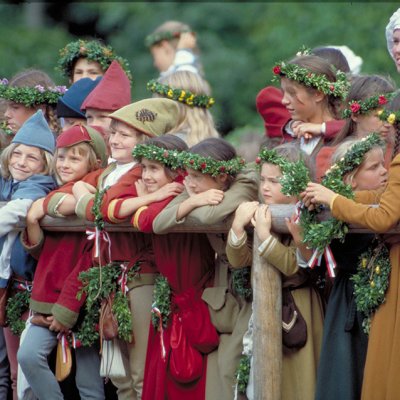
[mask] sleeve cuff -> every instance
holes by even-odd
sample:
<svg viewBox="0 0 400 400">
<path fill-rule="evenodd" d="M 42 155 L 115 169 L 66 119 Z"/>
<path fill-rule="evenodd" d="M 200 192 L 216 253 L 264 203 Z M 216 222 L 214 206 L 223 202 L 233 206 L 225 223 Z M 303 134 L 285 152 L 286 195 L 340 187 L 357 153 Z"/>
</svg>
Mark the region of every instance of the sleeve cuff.
<svg viewBox="0 0 400 400">
<path fill-rule="evenodd" d="M 267 250 L 270 245 L 277 239 L 270 235 L 258 248 L 259 255 L 262 256 Z"/>
<path fill-rule="evenodd" d="M 245 231 L 239 239 L 231 228 L 229 238 L 230 244 L 234 247 L 238 247 L 242 244 L 247 240 L 247 235 Z"/>
<path fill-rule="evenodd" d="M 82 195 L 78 200 L 75 207 L 75 212 L 77 216 L 83 219 L 87 219 L 87 217 L 86 213 L 87 207 L 90 201 L 94 199 L 95 195 L 90 193 L 89 193 Z"/>
<path fill-rule="evenodd" d="M 76 324 L 78 317 L 79 314 L 70 310 L 67 308 L 57 303 L 53 305 L 52 310 L 52 314 L 60 323 L 68 328 L 71 328 Z"/>
<path fill-rule="evenodd" d="M 340 194 L 335 194 L 331 200 L 329 206 L 331 211 L 333 208 L 334 202 L 339 195 Z"/>
</svg>

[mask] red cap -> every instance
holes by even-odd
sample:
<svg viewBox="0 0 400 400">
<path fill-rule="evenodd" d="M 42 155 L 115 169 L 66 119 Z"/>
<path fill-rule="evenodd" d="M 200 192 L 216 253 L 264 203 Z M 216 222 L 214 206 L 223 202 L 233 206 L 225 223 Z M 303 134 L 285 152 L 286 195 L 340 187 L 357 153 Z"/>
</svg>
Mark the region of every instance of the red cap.
<svg viewBox="0 0 400 400">
<path fill-rule="evenodd" d="M 283 94 L 281 90 L 273 86 L 269 86 L 261 90 L 256 97 L 256 105 L 258 112 L 264 120 L 264 124 L 266 131 L 266 135 L 269 137 L 282 137 L 283 133 L 283 128 L 285 125 L 291 118 L 290 114 L 282 103 Z"/>
<path fill-rule="evenodd" d="M 118 62 L 114 60 L 109 67 L 100 82 L 90 94 L 86 98 L 81 106 L 81 110 L 85 110 L 91 108 L 100 110 L 113 111 L 117 110 L 131 103 L 131 88 L 129 79 L 124 71 Z"/>
</svg>

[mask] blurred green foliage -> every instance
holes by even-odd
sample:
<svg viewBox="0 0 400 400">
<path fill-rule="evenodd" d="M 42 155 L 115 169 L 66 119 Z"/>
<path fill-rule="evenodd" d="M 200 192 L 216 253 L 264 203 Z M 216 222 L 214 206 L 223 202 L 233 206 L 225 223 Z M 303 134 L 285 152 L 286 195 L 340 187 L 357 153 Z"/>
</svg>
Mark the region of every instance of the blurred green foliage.
<svg viewBox="0 0 400 400">
<path fill-rule="evenodd" d="M 197 34 L 206 76 L 212 87 L 217 103 L 212 110 L 220 130 L 224 133 L 247 126 L 263 131 L 263 124 L 255 109 L 255 97 L 260 89 L 270 84 L 272 74 L 271 69 L 275 61 L 291 58 L 303 44 L 311 48 L 321 45 L 347 45 L 364 60 L 362 72 L 389 75 L 398 83 L 400 78 L 386 49 L 385 27 L 392 13 L 399 7 L 399 3 L 358 2 L 320 3 L 302 2 L 293 3 L 285 2 L 266 3 L 260 2 L 145 2 L 75 2 L 63 6 L 61 18 L 55 17 L 54 6 L 49 3 L 44 6 L 44 22 L 41 27 L 29 28 L 30 15 L 25 3 L 0 5 L 0 77 L 10 77 L 21 69 L 33 66 L 44 69 L 59 83 L 67 83 L 54 69 L 59 50 L 68 42 L 77 38 L 78 27 L 92 26 L 91 35 L 104 38 L 122 56 L 129 60 L 134 78 L 133 101 L 150 95 L 146 90 L 146 81 L 159 75 L 152 64 L 151 55 L 144 45 L 144 37 L 168 19 L 180 20 L 191 25 Z"/>
</svg>

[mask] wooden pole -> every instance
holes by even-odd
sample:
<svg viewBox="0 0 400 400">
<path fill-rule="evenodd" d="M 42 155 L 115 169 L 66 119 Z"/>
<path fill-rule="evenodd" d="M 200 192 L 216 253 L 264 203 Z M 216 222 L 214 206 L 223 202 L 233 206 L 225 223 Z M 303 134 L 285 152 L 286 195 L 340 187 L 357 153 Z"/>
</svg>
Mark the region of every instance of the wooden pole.
<svg viewBox="0 0 400 400">
<path fill-rule="evenodd" d="M 264 258 L 259 257 L 258 250 L 260 242 L 256 234 L 254 236 L 252 276 L 253 296 L 254 329 L 253 340 L 253 348 L 254 398 L 257 400 L 281 400 L 282 351 L 282 308 L 281 275 L 279 271 L 274 267 L 266 262 Z"/>
</svg>

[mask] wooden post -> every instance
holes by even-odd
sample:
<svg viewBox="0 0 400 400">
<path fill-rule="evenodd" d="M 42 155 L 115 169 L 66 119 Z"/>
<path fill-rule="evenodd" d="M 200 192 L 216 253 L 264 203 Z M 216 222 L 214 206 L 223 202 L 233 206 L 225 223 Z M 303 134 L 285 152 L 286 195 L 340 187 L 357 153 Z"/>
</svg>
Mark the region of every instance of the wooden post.
<svg viewBox="0 0 400 400">
<path fill-rule="evenodd" d="M 279 271 L 258 255 L 258 249 L 260 242 L 256 234 L 254 236 L 252 276 L 253 293 L 254 333 L 253 337 L 254 397 L 257 400 L 281 400 L 282 351 L 282 310 L 281 276 Z"/>
</svg>

